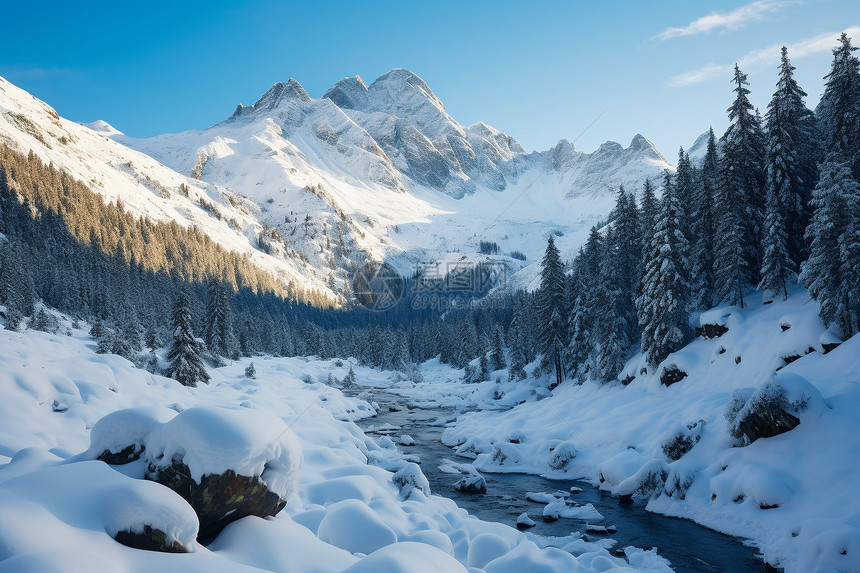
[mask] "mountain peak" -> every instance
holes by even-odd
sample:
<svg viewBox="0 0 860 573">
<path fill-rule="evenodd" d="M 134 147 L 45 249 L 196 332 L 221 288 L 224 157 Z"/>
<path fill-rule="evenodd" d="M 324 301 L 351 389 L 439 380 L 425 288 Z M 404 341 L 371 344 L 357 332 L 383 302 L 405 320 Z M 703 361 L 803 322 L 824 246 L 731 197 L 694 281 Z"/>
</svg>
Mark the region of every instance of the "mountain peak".
<svg viewBox="0 0 860 573">
<path fill-rule="evenodd" d="M 323 98 L 331 100 L 334 104 L 343 109 L 355 109 L 359 107 L 368 90 L 367 86 L 359 75 L 347 77 L 340 80 L 331 88 L 324 93 Z"/>
<path fill-rule="evenodd" d="M 120 131 L 105 121 L 103 120 L 96 120 L 96 121 L 89 123 L 83 125 L 93 131 L 97 132 L 102 133 L 108 136 L 119 135 L 124 135 Z"/>
<path fill-rule="evenodd" d="M 256 103 L 248 107 L 239 104 L 229 119 L 233 119 L 249 112 L 267 111 L 271 111 L 275 109 L 284 101 L 293 101 L 308 102 L 312 100 L 306 91 L 297 80 L 292 78 L 285 82 L 278 82 L 271 86 Z"/>
<path fill-rule="evenodd" d="M 291 78 L 286 83 L 282 82 L 275 83 L 253 106 L 256 109 L 271 109 L 277 106 L 281 101 L 285 100 L 310 101 L 311 99 L 306 91 L 297 80 Z"/>
<path fill-rule="evenodd" d="M 368 91 L 377 94 L 386 99 L 389 105 L 398 102 L 406 102 L 417 99 L 427 101 L 444 113 L 444 105 L 433 92 L 422 78 L 409 70 L 401 68 L 395 68 L 378 78 L 368 87 Z"/>
</svg>

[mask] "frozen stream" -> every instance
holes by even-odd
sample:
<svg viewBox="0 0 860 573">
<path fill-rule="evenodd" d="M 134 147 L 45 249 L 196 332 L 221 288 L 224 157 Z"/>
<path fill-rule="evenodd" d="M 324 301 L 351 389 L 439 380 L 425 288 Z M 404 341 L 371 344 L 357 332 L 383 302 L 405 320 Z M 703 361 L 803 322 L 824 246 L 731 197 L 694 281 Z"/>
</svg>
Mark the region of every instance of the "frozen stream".
<svg viewBox="0 0 860 573">
<path fill-rule="evenodd" d="M 451 487 L 460 476 L 438 470 L 442 460 L 447 459 L 460 463 L 471 463 L 470 459 L 457 456 L 454 450 L 442 444 L 440 439 L 445 423 L 456 416 L 454 410 L 407 408 L 402 397 L 375 389 L 371 392 L 381 408 L 378 416 L 359 422 L 363 429 L 369 429 L 368 434 L 389 434 L 396 443 L 400 434 L 408 434 L 416 441 L 413 447 L 397 446 L 402 452 L 420 457 L 422 471 L 429 480 L 432 493 L 450 498 L 471 514 L 481 519 L 515 526 L 518 515 L 525 511 L 537 523 L 529 532 L 543 536 L 564 537 L 576 532 L 584 532 L 585 522 L 573 519 L 544 522 L 541 518 L 544 504 L 526 501 L 526 493 L 568 491 L 572 485 L 582 488 L 581 492 L 573 494 L 570 498 L 581 504 L 591 503 L 605 518 L 601 525 L 614 525 L 618 532 L 607 534 L 587 533 L 589 540 L 605 537 L 617 540 L 616 549 L 632 545 L 647 549 L 658 546 L 658 553 L 670 561 L 674 570 L 680 573 L 693 572 L 724 572 L 729 573 L 762 572 L 767 570 L 763 561 L 755 557 L 755 549 L 743 545 L 742 540 L 707 529 L 691 521 L 668 517 L 645 511 L 643 503 L 639 501 L 631 505 L 620 504 L 618 500 L 585 482 L 573 480 L 552 480 L 529 474 L 485 474 L 488 492 L 484 495 L 462 493 Z M 374 430 L 386 426 L 398 426 L 397 430 Z M 403 409 L 389 412 L 390 406 Z"/>
</svg>

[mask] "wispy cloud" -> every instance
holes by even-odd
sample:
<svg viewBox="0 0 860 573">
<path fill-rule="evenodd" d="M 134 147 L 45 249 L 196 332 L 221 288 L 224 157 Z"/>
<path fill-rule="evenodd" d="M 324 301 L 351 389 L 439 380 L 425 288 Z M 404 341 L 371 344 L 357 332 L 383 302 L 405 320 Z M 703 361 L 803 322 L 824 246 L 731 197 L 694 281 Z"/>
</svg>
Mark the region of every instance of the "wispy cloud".
<svg viewBox="0 0 860 573">
<path fill-rule="evenodd" d="M 668 87 L 681 87 L 699 83 L 718 77 L 729 77 L 734 67 L 734 63 L 722 65 L 710 64 L 688 71 L 670 78 Z M 789 55 L 793 61 L 816 53 L 827 52 L 835 47 L 841 32 L 832 32 L 823 34 L 787 45 Z M 749 52 L 737 60 L 738 65 L 744 70 L 756 69 L 769 65 L 777 65 L 780 58 L 781 45 L 774 45 L 769 47 Z M 860 37 L 860 26 L 851 26 L 844 31 L 851 37 Z"/>
<path fill-rule="evenodd" d="M 707 33 L 718 29 L 733 30 L 740 29 L 753 22 L 763 20 L 767 15 L 778 11 L 788 4 L 798 4 L 797 0 L 759 0 L 726 12 L 717 11 L 697 19 L 684 27 L 670 27 L 654 37 L 663 40 L 668 40 L 674 38 Z"/>
</svg>

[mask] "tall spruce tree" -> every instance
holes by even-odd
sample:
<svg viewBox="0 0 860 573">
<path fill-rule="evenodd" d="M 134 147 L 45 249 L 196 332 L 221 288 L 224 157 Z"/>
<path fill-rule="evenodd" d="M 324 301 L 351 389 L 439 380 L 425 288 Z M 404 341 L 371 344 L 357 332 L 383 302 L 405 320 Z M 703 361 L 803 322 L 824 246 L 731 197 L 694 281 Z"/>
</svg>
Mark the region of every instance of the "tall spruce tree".
<svg viewBox="0 0 860 573">
<path fill-rule="evenodd" d="M 238 345 L 233 333 L 229 297 L 226 284 L 215 280 L 210 280 L 207 291 L 208 297 L 204 325 L 204 339 L 209 352 L 218 357 L 226 357 L 234 359 L 238 357 Z"/>
<path fill-rule="evenodd" d="M 821 318 L 827 327 L 835 323 L 845 337 L 851 336 L 857 332 L 858 301 L 855 292 L 859 288 L 855 280 L 858 274 L 858 265 L 856 245 L 858 228 L 858 209 L 860 205 L 860 187 L 851 174 L 850 165 L 847 160 L 837 161 L 838 155 L 832 156 L 821 165 L 819 181 L 813 194 L 812 204 L 814 209 L 812 218 L 806 234 L 810 247 L 810 255 L 804 267 L 801 278 L 813 297 L 819 302 Z"/>
<path fill-rule="evenodd" d="M 167 356 L 170 363 L 166 373 L 167 376 L 176 380 L 185 386 L 195 387 L 200 382 L 208 383 L 210 378 L 200 357 L 201 351 L 200 345 L 193 332 L 193 323 L 188 295 L 185 289 L 180 288 L 176 297 L 171 318 L 171 323 L 173 330 L 173 341 Z"/>
<path fill-rule="evenodd" d="M 735 211 L 733 217 L 741 230 L 740 245 L 745 262 L 743 269 L 745 283 L 756 283 L 760 266 L 759 246 L 764 213 L 763 178 L 764 139 L 759 118 L 748 98 L 749 93 L 747 77 L 736 65 L 733 78 L 735 99 L 727 111 L 731 123 L 723 136 L 722 179 L 723 193 L 727 196 L 717 210 L 717 217 L 726 217 L 726 208 Z M 722 252 L 716 258 L 721 258 Z"/>
<path fill-rule="evenodd" d="M 547 247 L 541 265 L 541 281 L 538 293 L 538 309 L 541 323 L 540 340 L 543 357 L 543 365 L 548 365 L 554 368 L 556 376 L 555 386 L 563 381 L 564 374 L 562 368 L 562 351 L 564 347 L 565 331 L 562 315 L 564 310 L 565 278 L 564 271 L 559 252 L 551 235 L 547 242 Z"/>
<path fill-rule="evenodd" d="M 522 320 L 520 307 L 517 307 L 513 314 L 509 328 L 507 341 L 510 351 L 509 380 L 522 380 L 526 378 L 525 366 L 527 362 L 523 328 L 521 324 Z"/>
<path fill-rule="evenodd" d="M 710 307 L 713 303 L 714 232 L 715 226 L 714 207 L 714 199 L 719 183 L 719 161 L 713 129 L 709 130 L 706 153 L 696 179 L 690 209 L 690 250 L 692 308 Z"/>
<path fill-rule="evenodd" d="M 766 210 L 776 208 L 778 212 L 772 215 L 766 212 L 766 220 L 769 215 L 772 223 L 781 220 L 785 228 L 785 249 L 788 253 L 792 268 L 796 270 L 806 254 L 803 236 L 808 217 L 806 213 L 810 191 L 814 185 L 815 173 L 814 117 L 803 101 L 807 94 L 799 87 L 793 76 L 794 69 L 788 57 L 787 48 L 783 45 L 778 84 L 765 114 L 767 139 L 767 145 L 765 166 Z M 766 256 L 768 247 L 772 254 L 781 251 L 782 247 L 775 250 L 773 229 L 768 229 L 766 221 L 765 233 L 770 233 L 770 243 L 762 247 L 762 256 Z M 779 266 L 778 262 L 762 260 L 762 266 L 773 270 Z M 772 192 L 777 202 L 772 205 L 769 196 Z"/>
<path fill-rule="evenodd" d="M 695 181 L 697 177 L 696 171 L 688 155 L 681 146 L 679 151 L 678 160 L 674 180 L 674 191 L 680 202 L 685 208 L 685 213 L 689 213 L 689 208 L 693 204 L 695 193 Z M 685 236 L 691 238 L 691 222 L 690 217 L 686 217 L 682 224 L 682 230 Z"/>
<path fill-rule="evenodd" d="M 830 73 L 826 76 L 825 90 L 816 111 L 825 159 L 840 161 L 836 156 L 842 157 L 841 161 L 848 161 L 854 177 L 860 180 L 860 61 L 853 53 L 858 49 L 851 45 L 851 39 L 843 32 L 839 40 L 840 45 L 833 51 L 833 60 Z"/>
<path fill-rule="evenodd" d="M 642 332 L 641 345 L 650 366 L 655 367 L 671 353 L 682 347 L 690 339 L 689 314 L 690 297 L 688 272 L 689 244 L 683 232 L 684 207 L 673 187 L 671 176 L 667 173 L 665 177 L 664 191 L 656 226 L 645 254 L 646 264 L 642 283 L 643 289 L 637 301 L 637 306 Z"/>
<path fill-rule="evenodd" d="M 767 199 L 765 223 L 765 232 L 763 237 L 761 278 L 758 288 L 777 296 L 781 295 L 784 301 L 788 296 L 787 285 L 794 273 L 787 246 L 788 240 L 785 220 L 780 208 L 781 204 L 775 187 L 769 186 L 767 194 Z"/>
<path fill-rule="evenodd" d="M 622 186 L 619 192 L 616 206 L 611 215 L 611 224 L 606 232 L 599 268 L 599 281 L 595 286 L 593 311 L 595 315 L 594 325 L 596 337 L 594 352 L 595 377 L 603 381 L 615 379 L 625 363 L 630 346 L 639 335 L 638 322 L 634 303 L 639 280 L 641 256 L 638 215 L 634 199 L 626 193 Z M 570 332 L 579 337 L 578 332 Z"/>
</svg>

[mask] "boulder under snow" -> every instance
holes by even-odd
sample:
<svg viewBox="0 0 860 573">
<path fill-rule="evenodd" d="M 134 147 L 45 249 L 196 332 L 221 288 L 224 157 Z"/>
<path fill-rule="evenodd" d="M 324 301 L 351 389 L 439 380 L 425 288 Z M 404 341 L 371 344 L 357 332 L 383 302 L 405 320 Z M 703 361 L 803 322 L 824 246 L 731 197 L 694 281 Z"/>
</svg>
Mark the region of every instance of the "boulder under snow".
<svg viewBox="0 0 860 573">
<path fill-rule="evenodd" d="M 210 543 L 227 524 L 249 515 L 264 517 L 278 514 L 293 493 L 302 459 L 301 447 L 289 428 L 280 418 L 267 411 L 232 410 L 212 407 L 195 407 L 184 411 L 168 422 L 155 427 L 145 440 L 146 478 L 162 484 L 179 493 L 194 509 L 200 520 L 199 540 L 203 543 Z"/>
</svg>

